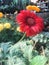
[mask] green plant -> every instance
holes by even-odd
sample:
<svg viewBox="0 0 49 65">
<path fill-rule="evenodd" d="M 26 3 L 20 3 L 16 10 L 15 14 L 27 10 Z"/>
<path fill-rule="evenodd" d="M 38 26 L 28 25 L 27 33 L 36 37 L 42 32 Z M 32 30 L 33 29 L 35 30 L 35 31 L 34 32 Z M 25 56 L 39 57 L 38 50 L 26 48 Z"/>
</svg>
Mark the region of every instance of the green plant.
<svg viewBox="0 0 49 65">
<path fill-rule="evenodd" d="M 30 0 L 13 0 L 13 2 L 17 7 L 17 9 L 22 10 L 20 9 L 25 9 L 26 7 L 26 5 L 30 4 Z"/>
<path fill-rule="evenodd" d="M 2 47 L 3 51 L 5 51 L 3 57 L 4 57 L 4 61 L 3 61 L 5 65 L 39 65 L 37 64 L 41 65 L 45 65 L 47 61 L 47 58 L 45 56 L 41 55 L 39 55 L 37 51 L 33 49 L 33 48 L 32 44 L 27 44 L 30 42 L 28 41 L 23 41 L 19 42 L 13 45 L 8 43 L 6 43 L 6 45 L 5 45 L 1 43 L 2 44 L 1 49 Z M 6 48 L 4 47 L 6 46 Z M 7 53 L 8 51 L 8 55 Z M 3 49 L 3 48 L 4 48 L 5 49 Z M 8 59 L 5 59 L 6 58 Z M 40 62 L 40 63 L 39 64 L 39 62 Z"/>
<path fill-rule="evenodd" d="M 0 25 L 1 23 L 3 27 L 1 31 L 0 32 L 0 44 L 3 40 L 3 42 L 14 42 L 14 43 L 18 41 L 22 36 L 24 34 L 22 34 L 16 30 L 18 25 L 12 20 L 8 18 L 1 18 L 0 21 Z M 0 27 L 0 29 L 1 29 L 1 28 Z"/>
<path fill-rule="evenodd" d="M 2 11 L 4 13 L 14 13 L 17 9 L 18 11 L 24 9 L 25 9 L 26 5 L 30 4 L 30 0 L 7 0 L 9 1 L 5 0 L 6 1 L 2 3 L 4 3 L 3 6 L 0 2 L 1 6 L 0 4 L 0 11 Z"/>
</svg>

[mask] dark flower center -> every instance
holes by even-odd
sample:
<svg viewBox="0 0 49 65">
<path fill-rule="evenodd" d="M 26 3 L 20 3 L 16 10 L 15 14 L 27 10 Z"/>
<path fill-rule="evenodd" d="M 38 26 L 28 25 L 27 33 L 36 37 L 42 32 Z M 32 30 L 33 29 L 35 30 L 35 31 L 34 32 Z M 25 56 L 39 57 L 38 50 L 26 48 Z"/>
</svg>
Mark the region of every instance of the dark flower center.
<svg viewBox="0 0 49 65">
<path fill-rule="evenodd" d="M 27 24 L 31 26 L 34 25 L 35 25 L 35 20 L 32 18 L 28 18 L 27 20 Z"/>
</svg>

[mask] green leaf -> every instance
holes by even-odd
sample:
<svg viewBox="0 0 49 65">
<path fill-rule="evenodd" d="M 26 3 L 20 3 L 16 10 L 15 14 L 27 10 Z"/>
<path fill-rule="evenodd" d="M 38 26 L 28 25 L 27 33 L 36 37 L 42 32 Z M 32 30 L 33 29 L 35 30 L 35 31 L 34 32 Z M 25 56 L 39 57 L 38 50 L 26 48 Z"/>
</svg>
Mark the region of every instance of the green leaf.
<svg viewBox="0 0 49 65">
<path fill-rule="evenodd" d="M 46 61 L 47 63 L 47 58 L 45 56 L 41 56 L 39 55 L 35 57 L 31 60 L 30 65 L 45 65 Z"/>
</svg>

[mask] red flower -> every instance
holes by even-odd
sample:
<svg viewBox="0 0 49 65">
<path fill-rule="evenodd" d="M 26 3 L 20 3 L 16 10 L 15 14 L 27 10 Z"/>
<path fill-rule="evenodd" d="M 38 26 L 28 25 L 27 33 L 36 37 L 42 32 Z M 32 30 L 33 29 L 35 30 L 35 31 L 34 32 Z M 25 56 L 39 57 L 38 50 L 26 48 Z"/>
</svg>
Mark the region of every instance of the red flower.
<svg viewBox="0 0 49 65">
<path fill-rule="evenodd" d="M 26 10 L 22 10 L 16 17 L 16 19 L 18 23 L 20 26 L 21 33 L 22 31 L 24 33 L 25 32 L 27 36 L 33 36 L 41 32 L 44 28 L 44 26 L 43 19 L 39 17 L 34 13 L 30 11 Z"/>
</svg>

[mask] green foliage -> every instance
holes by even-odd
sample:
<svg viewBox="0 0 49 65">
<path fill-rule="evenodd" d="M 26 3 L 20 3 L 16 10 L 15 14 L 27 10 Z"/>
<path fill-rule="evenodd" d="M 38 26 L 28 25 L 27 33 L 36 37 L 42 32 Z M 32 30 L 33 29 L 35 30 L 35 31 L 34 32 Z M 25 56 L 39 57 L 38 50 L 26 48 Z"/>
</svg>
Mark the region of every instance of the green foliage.
<svg viewBox="0 0 49 65">
<path fill-rule="evenodd" d="M 47 58 L 45 56 L 39 55 L 39 53 L 35 50 L 33 49 L 33 45 L 29 42 L 31 41 L 20 41 L 22 42 L 17 42 L 17 43 L 13 45 L 13 43 L 11 42 L 4 43 L 0 43 L 0 62 L 4 62 L 4 65 L 45 65 L 47 61 Z"/>
<path fill-rule="evenodd" d="M 22 36 L 23 34 L 19 32 L 16 30 L 18 25 L 12 20 L 8 18 L 1 18 L 0 21 L 0 23 L 5 24 L 6 23 L 10 23 L 11 24 L 11 28 L 7 29 L 3 29 L 0 33 L 0 44 L 3 40 L 3 42 L 14 42 L 14 43 L 18 41 L 19 41 L 19 40 Z"/>
<path fill-rule="evenodd" d="M 2 61 L 6 59 L 8 55 L 7 52 L 8 54 L 8 48 L 11 47 L 12 43 L 11 45 L 11 42 L 6 42 L 8 43 L 0 43 L 0 61 Z"/>
<path fill-rule="evenodd" d="M 4 5 L 0 5 L 0 11 L 2 11 L 4 13 L 13 13 L 16 9 L 14 4 L 11 0 L 9 4 L 8 0 L 7 3 L 6 0 L 5 0 L 6 3 L 2 4 Z M 13 10 L 13 11 L 12 12 L 12 10 Z"/>
<path fill-rule="evenodd" d="M 45 65 L 46 61 L 47 63 L 47 58 L 45 56 L 41 56 L 39 55 L 35 57 L 31 60 L 30 65 Z"/>
<path fill-rule="evenodd" d="M 13 65 L 29 65 L 30 64 L 30 60 L 33 58 L 35 58 L 33 57 L 38 55 L 38 52 L 35 52 L 35 50 L 32 50 L 32 45 L 30 44 L 29 45 L 26 43 L 30 43 L 28 41 L 24 42 L 26 41 L 21 41 L 23 42 L 19 42 L 9 48 L 9 55 L 7 64 L 9 65 L 10 62 L 10 65 L 12 64 Z M 35 54 L 37 55 L 34 55 Z"/>
<path fill-rule="evenodd" d="M 49 41 L 49 32 L 43 32 L 39 34 L 38 34 L 32 38 L 33 41 L 41 43 L 48 43 Z"/>
<path fill-rule="evenodd" d="M 30 4 L 30 0 L 13 0 L 13 2 L 17 7 L 17 9 L 21 9 L 19 10 L 24 9 L 26 8 L 26 5 Z"/>
<path fill-rule="evenodd" d="M 6 3 L 5 4 L 0 6 L 0 11 L 4 12 L 5 13 L 13 13 L 17 10 L 20 10 L 25 9 L 26 5 L 28 5 L 30 2 L 30 0 L 10 0 L 10 4 L 9 1 L 7 1 L 5 0 Z"/>
</svg>

